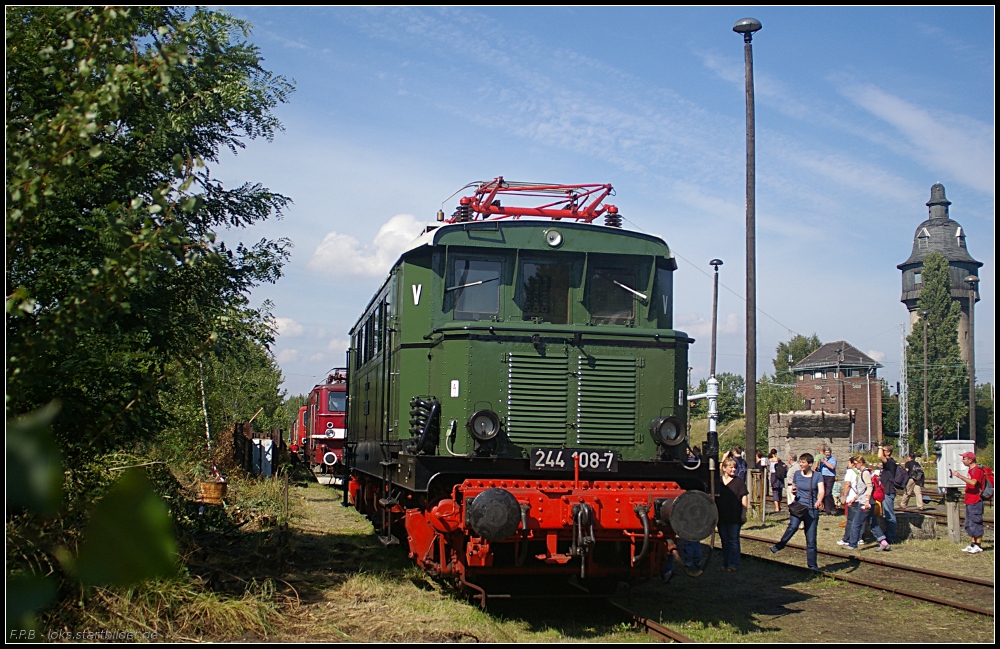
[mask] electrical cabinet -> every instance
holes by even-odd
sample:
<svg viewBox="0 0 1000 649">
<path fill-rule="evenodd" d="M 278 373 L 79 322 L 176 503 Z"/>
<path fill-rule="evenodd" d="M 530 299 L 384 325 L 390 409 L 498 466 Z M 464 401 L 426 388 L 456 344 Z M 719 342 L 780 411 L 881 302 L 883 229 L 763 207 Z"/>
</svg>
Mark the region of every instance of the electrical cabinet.
<svg viewBox="0 0 1000 649">
<path fill-rule="evenodd" d="M 968 452 L 975 452 L 974 442 L 970 440 L 943 440 L 935 442 L 934 447 L 937 463 L 937 487 L 942 488 L 954 487 L 961 488 L 967 486 L 965 482 L 952 476 L 952 471 L 961 471 L 964 475 L 968 470 L 962 462 L 961 454 Z"/>
</svg>

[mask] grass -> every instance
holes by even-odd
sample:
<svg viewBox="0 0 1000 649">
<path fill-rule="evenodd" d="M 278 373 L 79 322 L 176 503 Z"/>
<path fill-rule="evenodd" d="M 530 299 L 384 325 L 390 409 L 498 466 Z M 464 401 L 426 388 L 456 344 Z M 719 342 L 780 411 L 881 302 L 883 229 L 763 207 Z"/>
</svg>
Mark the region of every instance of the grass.
<svg viewBox="0 0 1000 649">
<path fill-rule="evenodd" d="M 409 560 L 402 548 L 384 548 L 373 536 L 371 525 L 354 510 L 340 506 L 340 493 L 312 483 L 295 489 L 296 516 L 292 519 L 292 561 L 301 572 L 284 575 L 302 594 L 302 602 L 274 637 L 280 640 L 313 641 L 396 642 L 548 642 L 567 641 L 634 642 L 648 639 L 596 603 L 582 603 L 578 600 L 550 602 L 515 600 L 495 605 L 484 611 L 449 586 L 431 580 Z"/>
<path fill-rule="evenodd" d="M 151 482 L 167 503 L 175 524 L 180 557 L 178 575 L 171 579 L 146 582 L 130 587 L 82 588 L 71 579 L 64 578 L 58 603 L 40 616 L 43 628 L 72 632 L 95 628 L 109 628 L 127 632 L 157 632 L 159 639 L 267 639 L 294 609 L 299 597 L 293 588 L 280 578 L 282 555 L 288 552 L 287 517 L 284 512 L 284 481 L 262 480 L 230 476 L 230 488 L 223 506 L 202 505 L 194 500 L 198 492 L 198 479 L 175 467 L 157 464 L 147 467 Z M 139 463 L 139 458 L 114 458 L 116 462 Z"/>
<path fill-rule="evenodd" d="M 149 582 L 129 589 L 96 588 L 86 593 L 81 622 L 83 627 L 110 628 L 134 632 L 152 631 L 165 639 L 237 638 L 267 638 L 280 620 L 281 607 L 276 596 L 274 583 L 268 579 L 263 582 L 250 581 L 241 595 L 235 597 L 206 590 L 186 577 L 168 581 Z"/>
<path fill-rule="evenodd" d="M 727 450 L 738 444 L 742 446 L 745 442 L 745 419 L 740 417 L 732 421 L 718 426 L 720 449 Z M 707 438 L 708 426 L 708 418 L 690 420 L 690 437 L 693 445 L 703 446 Z"/>
</svg>

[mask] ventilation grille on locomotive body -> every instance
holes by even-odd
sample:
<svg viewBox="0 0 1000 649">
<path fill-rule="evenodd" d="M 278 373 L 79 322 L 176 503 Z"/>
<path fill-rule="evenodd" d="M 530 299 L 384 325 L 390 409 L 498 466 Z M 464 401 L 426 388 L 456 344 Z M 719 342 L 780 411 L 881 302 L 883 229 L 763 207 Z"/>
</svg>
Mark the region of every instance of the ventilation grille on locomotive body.
<svg viewBox="0 0 1000 649">
<path fill-rule="evenodd" d="M 579 365 L 577 374 L 578 392 L 576 425 L 578 444 L 630 446 L 635 443 L 636 401 L 636 359 L 626 357 L 590 357 L 581 355 L 578 359 Z"/>
<path fill-rule="evenodd" d="M 570 359 L 565 356 L 539 356 L 534 354 L 510 352 L 508 358 L 507 432 L 512 442 L 523 445 L 562 446 L 567 443 L 567 432 L 571 420 L 576 431 L 575 440 L 578 444 L 608 446 L 632 446 L 635 442 L 636 402 L 637 383 L 635 358 L 578 356 L 576 372 L 570 372 Z M 569 413 L 570 375 L 575 375 L 576 411 Z"/>
</svg>

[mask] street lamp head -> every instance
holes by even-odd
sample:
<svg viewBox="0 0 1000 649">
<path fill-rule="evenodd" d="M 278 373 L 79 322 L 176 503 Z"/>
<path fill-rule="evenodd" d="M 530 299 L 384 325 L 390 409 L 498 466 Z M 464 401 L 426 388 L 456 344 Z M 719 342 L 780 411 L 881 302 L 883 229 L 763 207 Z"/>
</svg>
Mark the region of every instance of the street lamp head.
<svg viewBox="0 0 1000 649">
<path fill-rule="evenodd" d="M 710 265 L 714 267 L 715 271 L 717 272 L 719 266 L 723 265 L 723 261 L 720 259 L 712 259 L 709 263 Z"/>
<path fill-rule="evenodd" d="M 738 21 L 733 27 L 733 31 L 744 35 L 744 41 L 748 43 L 751 42 L 752 34 L 762 28 L 762 24 L 756 18 L 745 18 Z"/>
<path fill-rule="evenodd" d="M 974 275 L 968 275 L 964 281 L 969 285 L 971 289 L 975 290 L 976 286 L 981 279 Z"/>
</svg>

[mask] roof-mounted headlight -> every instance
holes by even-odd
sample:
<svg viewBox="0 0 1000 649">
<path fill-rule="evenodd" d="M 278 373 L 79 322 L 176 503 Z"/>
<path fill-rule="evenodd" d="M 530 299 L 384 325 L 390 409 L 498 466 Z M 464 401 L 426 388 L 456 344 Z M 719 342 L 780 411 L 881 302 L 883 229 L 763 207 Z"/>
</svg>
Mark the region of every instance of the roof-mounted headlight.
<svg viewBox="0 0 1000 649">
<path fill-rule="evenodd" d="M 490 409 L 483 409 L 474 413 L 467 422 L 467 427 L 470 433 L 479 441 L 486 442 L 495 438 L 500 433 L 500 420 L 498 415 Z"/>
<path fill-rule="evenodd" d="M 651 422 L 650 431 L 653 438 L 657 443 L 666 446 L 676 446 L 684 442 L 685 438 L 685 431 L 681 421 L 675 417 L 657 417 Z"/>
</svg>

